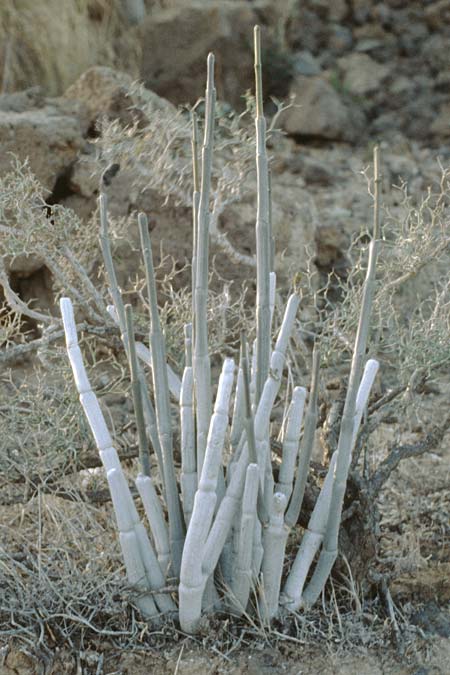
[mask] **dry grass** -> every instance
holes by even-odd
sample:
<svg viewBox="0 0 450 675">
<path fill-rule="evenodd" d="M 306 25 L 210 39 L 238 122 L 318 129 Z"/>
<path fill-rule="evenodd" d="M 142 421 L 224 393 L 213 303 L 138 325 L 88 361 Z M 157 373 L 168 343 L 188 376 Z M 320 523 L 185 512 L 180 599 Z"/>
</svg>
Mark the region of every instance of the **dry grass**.
<svg viewBox="0 0 450 675">
<path fill-rule="evenodd" d="M 0 90 L 9 92 L 39 85 L 50 95 L 59 95 L 87 69 L 94 65 L 110 65 L 123 69 L 137 77 L 139 60 L 139 46 L 126 35 L 128 27 L 120 12 L 121 0 L 23 0 L 4 0 L 0 5 Z M 120 53 L 118 43 L 119 36 L 121 40 Z"/>
</svg>

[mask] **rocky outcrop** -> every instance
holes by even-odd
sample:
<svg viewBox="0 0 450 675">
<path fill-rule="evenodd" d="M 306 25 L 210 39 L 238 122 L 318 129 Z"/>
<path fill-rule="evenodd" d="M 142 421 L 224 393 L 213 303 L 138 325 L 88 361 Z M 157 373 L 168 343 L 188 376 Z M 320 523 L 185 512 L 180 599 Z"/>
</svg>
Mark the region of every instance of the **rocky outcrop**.
<svg viewBox="0 0 450 675">
<path fill-rule="evenodd" d="M 378 63 L 366 53 L 353 53 L 338 60 L 338 67 L 342 74 L 342 85 L 347 92 L 355 96 L 367 96 L 377 91 L 383 81 L 387 78 L 390 73 L 390 66 Z"/>
<path fill-rule="evenodd" d="M 53 191 L 58 178 L 75 161 L 85 142 L 84 137 L 86 130 L 80 115 L 80 105 L 75 102 L 55 102 L 50 100 L 38 108 L 24 109 L 20 112 L 0 110 L 0 143 L 2 150 L 0 157 L 0 174 L 6 173 L 17 159 L 22 162 L 26 160 L 36 176 L 49 192 Z"/>
<path fill-rule="evenodd" d="M 291 87 L 290 95 L 295 98 L 296 105 L 287 110 L 283 117 L 283 127 L 291 135 L 304 138 L 311 137 L 354 142 L 360 135 L 364 125 L 364 115 L 351 101 L 345 102 L 334 86 L 323 77 L 319 76 L 312 77 L 298 76 Z"/>
<path fill-rule="evenodd" d="M 207 3 L 193 2 L 151 14 L 141 23 L 138 32 L 142 48 L 141 76 L 147 87 L 176 104 L 193 103 L 205 93 L 205 57 L 212 50 L 216 58 L 216 86 L 219 98 L 242 108 L 242 96 L 253 83 L 252 31 L 254 25 L 261 21 L 261 13 L 269 12 L 271 3 L 261 0 L 252 3 L 227 0 L 212 0 Z"/>
</svg>

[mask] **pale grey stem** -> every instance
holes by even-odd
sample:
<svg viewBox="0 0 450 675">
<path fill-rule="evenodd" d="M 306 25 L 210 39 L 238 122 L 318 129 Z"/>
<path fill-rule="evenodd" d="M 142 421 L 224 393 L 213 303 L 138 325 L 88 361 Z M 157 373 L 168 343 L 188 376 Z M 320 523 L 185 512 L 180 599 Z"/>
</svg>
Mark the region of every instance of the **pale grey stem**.
<svg viewBox="0 0 450 675">
<path fill-rule="evenodd" d="M 181 381 L 177 374 L 173 370 L 169 364 L 167 364 L 167 374 L 170 393 L 173 398 L 178 404 L 181 390 Z M 151 368 L 151 351 L 145 344 L 139 341 L 135 341 L 137 357 L 143 362 Z M 113 305 L 108 305 L 106 310 L 116 324 L 119 325 L 119 322 L 117 312 Z"/>
<path fill-rule="evenodd" d="M 379 148 L 374 147 L 374 217 L 373 238 L 369 247 L 369 261 L 364 286 L 358 328 L 355 343 L 347 392 L 342 419 L 337 451 L 338 454 L 328 521 L 321 554 L 313 576 L 303 596 L 303 602 L 307 605 L 312 605 L 320 595 L 330 574 L 337 556 L 338 536 L 343 504 L 351 458 L 357 395 L 361 377 L 362 366 L 367 344 L 372 304 L 375 286 L 376 264 L 380 242 L 380 186 L 381 180 L 379 172 Z"/>
<path fill-rule="evenodd" d="M 202 150 L 200 199 L 198 209 L 198 226 L 195 281 L 194 350 L 194 382 L 197 430 L 197 469 L 199 476 L 202 468 L 212 407 L 211 380 L 210 360 L 208 350 L 207 306 L 208 294 L 209 227 L 210 214 L 209 209 L 214 127 L 215 100 L 216 94 L 214 84 L 214 55 L 209 53 L 207 63 L 207 84 L 205 97 L 206 104 L 204 138 Z"/>
<path fill-rule="evenodd" d="M 151 471 L 150 458 L 141 393 L 141 387 L 139 379 L 138 364 L 135 345 L 132 306 L 128 303 L 125 307 L 126 329 L 127 335 L 129 366 L 131 374 L 131 384 L 133 404 L 135 414 L 138 438 L 139 456 L 142 473 L 146 476 L 151 476 Z"/>
<path fill-rule="evenodd" d="M 235 452 L 242 436 L 244 425 L 244 411 L 243 400 L 244 392 L 243 388 L 244 384 L 243 379 L 242 362 L 240 358 L 240 365 L 238 373 L 235 394 L 231 427 L 230 436 L 230 443 L 233 450 Z"/>
<path fill-rule="evenodd" d="M 160 500 L 150 477 L 139 474 L 136 479 L 135 483 L 143 504 L 144 508 L 150 527 L 157 553 L 158 561 L 165 578 L 170 564 L 170 547 L 168 533 Z"/>
<path fill-rule="evenodd" d="M 353 433 L 352 440 L 352 450 L 354 446 L 363 414 L 366 408 L 370 393 L 372 387 L 379 368 L 379 362 L 374 359 L 369 359 L 366 364 L 358 391 L 355 407 L 355 412 Z"/>
<path fill-rule="evenodd" d="M 150 340 L 153 384 L 158 432 L 162 451 L 164 468 L 163 473 L 169 524 L 169 534 L 171 550 L 171 559 L 175 576 L 179 576 L 184 539 L 184 531 L 182 514 L 174 468 L 171 417 L 164 337 L 162 332 L 158 310 L 156 285 L 153 264 L 151 244 L 148 228 L 147 218 L 141 213 L 138 217 L 139 230 L 145 270 L 150 313 Z"/>
<path fill-rule="evenodd" d="M 230 604 L 236 614 L 240 616 L 246 609 L 252 584 L 252 564 L 253 542 L 256 514 L 256 504 L 259 486 L 259 474 L 257 464 L 252 463 L 247 466 L 241 513 L 238 546 L 232 572 L 230 585 L 231 593 Z"/>
<path fill-rule="evenodd" d="M 307 411 L 305 417 L 304 431 L 300 447 L 299 460 L 296 477 L 290 503 L 285 518 L 286 525 L 290 528 L 296 524 L 300 513 L 304 495 L 314 441 L 317 422 L 318 410 L 318 396 L 319 390 L 318 383 L 320 364 L 320 354 L 316 343 L 314 347 L 313 354 L 311 380 L 311 386 Z"/>
<path fill-rule="evenodd" d="M 107 472 L 107 476 L 117 523 L 117 527 L 119 531 L 119 539 L 127 575 L 128 583 L 140 593 L 136 599 L 136 604 L 145 619 L 156 619 L 159 613 L 151 594 L 147 593 L 151 588 L 142 559 L 142 555 L 135 529 L 135 523 L 129 511 L 124 491 L 124 486 L 120 478 L 118 469 L 112 468 Z"/>
<path fill-rule="evenodd" d="M 263 542 L 264 555 L 262 563 L 262 581 L 260 599 L 260 613 L 263 619 L 268 622 L 277 615 L 286 543 L 289 531 L 284 522 L 284 514 L 287 504 L 287 498 L 283 493 L 279 492 L 273 495 L 272 506 L 269 525 L 263 529 Z"/>
<path fill-rule="evenodd" d="M 256 235 L 257 283 L 256 312 L 256 379 L 255 404 L 258 404 L 269 371 L 270 349 L 270 259 L 271 246 L 268 167 L 266 147 L 266 124 L 263 112 L 262 79 L 260 27 L 255 25 L 254 36 L 256 108 L 255 124 L 256 128 L 257 202 Z"/>
<path fill-rule="evenodd" d="M 270 449 L 269 436 L 270 414 L 280 387 L 288 342 L 294 326 L 296 314 L 299 304 L 299 297 L 293 293 L 288 300 L 283 320 L 274 350 L 271 357 L 270 368 L 257 409 L 254 423 L 258 464 L 260 471 L 261 486 L 263 486 L 266 469 L 270 463 Z M 270 514 L 272 495 L 264 495 L 264 499 L 270 500 L 266 504 L 266 509 Z"/>
<path fill-rule="evenodd" d="M 196 465 L 195 440 L 195 420 L 193 408 L 193 376 L 191 348 L 187 345 L 186 350 L 186 365 L 183 376 L 180 403 L 181 445 L 181 457 L 182 461 L 180 478 L 182 498 L 183 510 L 186 526 L 188 526 L 191 517 L 198 480 Z M 190 323 L 185 329 L 185 337 L 186 343 L 191 342 L 191 332 L 189 331 Z"/>
<path fill-rule="evenodd" d="M 292 611 L 296 611 L 301 607 L 303 589 L 308 573 L 322 542 L 327 522 L 331 498 L 334 475 L 337 457 L 336 451 L 332 456 L 324 483 L 311 515 L 307 528 L 283 589 L 281 603 Z"/>
<path fill-rule="evenodd" d="M 141 391 L 141 396 L 146 427 L 146 431 L 156 455 L 161 478 L 164 488 L 164 472 L 163 457 L 157 428 L 156 415 L 150 397 L 144 373 L 138 366 L 138 375 Z M 107 310 L 114 322 L 118 325 L 121 332 L 121 338 L 128 357 L 128 339 L 126 326 L 121 327 L 117 310 L 114 305 L 108 305 Z M 141 342 L 135 343 L 137 355 L 146 363 L 151 366 L 151 359 L 150 352 Z M 119 291 L 119 296 L 118 301 L 123 305 Z M 142 347 L 145 351 L 145 358 L 143 358 Z"/>
<path fill-rule="evenodd" d="M 198 212 L 200 200 L 200 184 L 199 173 L 198 150 L 198 119 L 196 113 L 192 111 L 192 136 L 191 140 L 193 175 L 192 213 L 193 223 L 193 243 L 192 266 L 191 275 L 192 273 L 192 317 L 195 318 L 195 300 L 196 278 L 197 255 L 198 239 Z"/>
<path fill-rule="evenodd" d="M 284 430 L 282 442 L 282 460 L 279 472 L 279 477 L 275 492 L 282 492 L 289 501 L 291 496 L 294 476 L 299 447 L 299 441 L 303 417 L 303 413 L 306 395 L 306 389 L 301 387 L 295 387 L 292 395 L 292 399 L 288 410 L 286 424 Z"/>
<path fill-rule="evenodd" d="M 194 501 L 194 505 L 186 537 L 181 565 L 179 592 L 180 614 L 180 620 L 183 630 L 189 631 L 197 622 L 201 616 L 202 599 L 207 579 L 210 574 L 205 575 L 202 564 L 205 553 L 205 542 L 213 519 L 217 496 L 217 485 L 221 461 L 221 456 L 228 424 L 228 409 L 233 381 L 234 363 L 233 359 L 226 359 L 223 365 L 218 387 L 213 416 L 211 418 L 206 450 L 198 487 Z"/>
<path fill-rule="evenodd" d="M 125 536 L 121 542 L 126 564 L 132 572 L 132 578 L 140 578 L 141 564 L 153 591 L 164 587 L 164 578 L 153 550 L 140 521 L 116 451 L 99 404 L 90 384 L 82 359 L 81 351 L 79 347 L 72 305 L 68 298 L 61 298 L 60 305 L 66 339 L 67 350 L 80 400 L 96 443 L 102 463 L 105 468 L 112 497 L 116 500 L 115 511 L 119 532 L 124 532 Z M 161 611 L 173 610 L 174 606 L 170 598 L 163 595 L 161 604 L 157 603 Z M 151 603 L 146 603 L 142 611 L 152 611 Z M 125 535 L 134 529 L 134 534 Z M 136 548 L 136 537 L 138 542 L 138 548 Z"/>
<path fill-rule="evenodd" d="M 271 274 L 274 273 L 275 261 L 275 238 L 273 234 L 272 213 L 272 171 L 268 168 L 268 192 L 269 214 L 269 219 L 268 217 L 269 226 L 270 255 L 269 261 L 270 265 Z"/>
</svg>

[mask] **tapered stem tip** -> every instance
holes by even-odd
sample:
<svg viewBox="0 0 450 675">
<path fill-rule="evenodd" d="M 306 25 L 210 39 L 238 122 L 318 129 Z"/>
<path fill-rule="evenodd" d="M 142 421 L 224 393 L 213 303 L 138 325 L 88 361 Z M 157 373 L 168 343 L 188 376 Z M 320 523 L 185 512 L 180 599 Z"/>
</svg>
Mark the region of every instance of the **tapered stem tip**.
<svg viewBox="0 0 450 675">
<path fill-rule="evenodd" d="M 259 25 L 254 26 L 254 55 L 255 65 L 261 65 L 261 30 Z"/>
<path fill-rule="evenodd" d="M 214 69 L 215 59 L 214 55 L 211 51 L 208 55 L 207 60 L 207 82 L 208 88 L 212 88 L 214 85 Z"/>
</svg>

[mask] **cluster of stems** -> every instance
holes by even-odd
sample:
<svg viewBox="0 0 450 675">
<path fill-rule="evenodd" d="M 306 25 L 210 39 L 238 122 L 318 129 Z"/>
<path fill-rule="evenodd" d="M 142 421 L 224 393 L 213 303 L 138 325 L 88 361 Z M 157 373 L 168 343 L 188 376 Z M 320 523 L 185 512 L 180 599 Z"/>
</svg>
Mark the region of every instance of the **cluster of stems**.
<svg viewBox="0 0 450 675">
<path fill-rule="evenodd" d="M 124 305 L 115 274 L 108 233 L 107 196 L 100 193 L 101 244 L 112 302 L 107 311 L 118 325 L 129 364 L 141 470 L 135 481 L 149 525 L 150 537 L 141 522 L 100 407 L 84 369 L 70 299 L 62 298 L 61 305 L 68 353 L 79 395 L 104 465 L 112 497 L 128 580 L 138 592 L 136 603 L 145 618 L 155 620 L 164 613 L 177 611 L 182 630 L 195 633 L 205 612 L 219 609 L 239 616 L 254 608 L 265 623 L 282 611 L 295 611 L 311 605 L 321 595 L 336 559 L 339 528 L 352 450 L 379 364 L 372 359 L 364 363 L 379 241 L 379 186 L 378 149 L 374 155 L 375 224 L 348 387 L 337 448 L 290 569 L 283 580 L 288 534 L 296 526 L 303 502 L 318 419 L 320 352 L 314 347 L 310 388 L 294 385 L 282 430 L 282 458 L 275 483 L 271 445 L 271 414 L 282 385 L 290 339 L 297 326 L 298 294 L 289 297 L 275 344 L 271 341 L 276 279 L 273 267 L 273 240 L 271 228 L 270 186 L 262 92 L 260 30 L 255 26 L 257 216 L 256 221 L 257 278 L 256 335 L 250 355 L 245 334 L 241 335 L 241 351 L 238 365 L 230 357 L 224 361 L 214 400 L 208 342 L 209 223 L 215 111 L 214 56 L 208 55 L 204 135 L 200 150 L 197 116 L 192 119 L 193 193 L 192 324 L 185 325 L 185 366 L 181 380 L 167 365 L 164 336 L 159 317 L 151 243 L 146 216 L 140 214 L 138 219 L 150 312 L 149 347 L 135 340 L 131 305 Z M 174 467 L 172 398 L 179 404 L 181 467 Z M 168 576 L 179 580 L 177 602 L 165 590 Z M 309 574 L 319 553 L 313 574 Z"/>
</svg>

